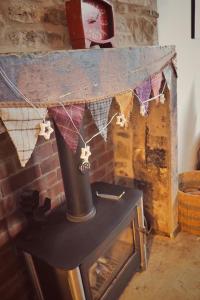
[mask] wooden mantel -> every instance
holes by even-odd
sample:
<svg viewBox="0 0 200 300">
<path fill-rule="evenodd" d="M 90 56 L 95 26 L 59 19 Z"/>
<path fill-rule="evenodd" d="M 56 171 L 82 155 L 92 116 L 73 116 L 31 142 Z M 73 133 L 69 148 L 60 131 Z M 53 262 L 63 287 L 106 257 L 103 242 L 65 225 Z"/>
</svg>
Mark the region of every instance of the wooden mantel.
<svg viewBox="0 0 200 300">
<path fill-rule="evenodd" d="M 49 106 L 61 101 L 64 103 L 81 102 L 96 100 L 105 97 L 113 96 L 118 93 L 137 87 L 142 81 L 146 79 L 152 74 L 160 70 L 171 61 L 175 54 L 175 46 L 154 47 L 133 48 L 111 49 L 99 49 L 66 51 L 55 51 L 40 53 L 6 54 L 0 55 L 0 65 L 3 69 L 9 78 L 25 95 L 39 106 Z M 26 104 L 19 95 L 15 95 L 5 83 L 4 79 L 0 75 L 0 107 L 19 106 L 26 106 Z M 58 97 L 65 94 L 69 94 L 62 98 Z"/>
</svg>

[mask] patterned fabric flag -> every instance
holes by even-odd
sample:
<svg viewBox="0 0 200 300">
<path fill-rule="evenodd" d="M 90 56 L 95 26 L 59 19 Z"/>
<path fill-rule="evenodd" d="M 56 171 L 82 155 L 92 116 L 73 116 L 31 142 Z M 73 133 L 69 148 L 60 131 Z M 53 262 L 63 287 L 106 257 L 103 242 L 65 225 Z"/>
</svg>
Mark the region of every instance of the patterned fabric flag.
<svg viewBox="0 0 200 300">
<path fill-rule="evenodd" d="M 163 70 L 163 73 L 167 83 L 168 89 L 171 90 L 172 84 L 172 69 L 171 65 L 167 65 Z"/>
<path fill-rule="evenodd" d="M 144 103 L 143 102 L 149 99 L 151 92 L 151 83 L 150 79 L 147 79 L 149 80 L 143 81 L 141 85 L 135 89 L 136 92 L 138 96 L 142 103 L 140 104 L 144 105 L 145 111 L 145 113 L 147 113 L 149 104 L 148 102 Z"/>
<path fill-rule="evenodd" d="M 108 118 L 110 107 L 112 102 L 112 98 L 108 98 L 110 99 L 105 99 L 97 102 L 91 103 L 88 104 L 88 107 L 91 113 L 99 131 L 101 131 L 101 134 L 105 141 L 107 140 L 107 127 L 106 126 L 108 122 Z M 105 126 L 106 128 L 104 128 Z"/>
<path fill-rule="evenodd" d="M 160 73 L 153 74 L 151 77 L 151 83 L 153 94 L 154 96 L 158 96 L 159 94 L 160 89 L 162 80 L 163 78 L 162 72 L 158 72 Z"/>
<path fill-rule="evenodd" d="M 123 115 L 124 113 L 125 118 L 128 120 L 129 120 L 131 111 L 132 111 L 133 107 L 133 93 L 134 92 L 130 91 L 123 94 L 117 95 L 116 94 L 115 98 L 120 107 L 120 110 Z"/>
<path fill-rule="evenodd" d="M 48 109 L 50 116 L 52 117 L 56 124 L 59 130 L 70 150 L 75 153 L 78 145 L 79 137 L 77 130 L 79 131 L 80 129 L 84 113 L 85 108 L 85 104 L 81 104 L 77 105 L 69 105 L 65 106 L 65 109 L 61 106 Z M 76 128 L 74 126 L 75 124 Z"/>
<path fill-rule="evenodd" d="M 16 149 L 22 167 L 24 167 L 30 158 L 35 147 L 40 129 L 40 125 L 46 116 L 47 110 L 42 108 L 38 109 L 30 108 L 0 108 L 0 115 L 6 127 Z"/>
</svg>

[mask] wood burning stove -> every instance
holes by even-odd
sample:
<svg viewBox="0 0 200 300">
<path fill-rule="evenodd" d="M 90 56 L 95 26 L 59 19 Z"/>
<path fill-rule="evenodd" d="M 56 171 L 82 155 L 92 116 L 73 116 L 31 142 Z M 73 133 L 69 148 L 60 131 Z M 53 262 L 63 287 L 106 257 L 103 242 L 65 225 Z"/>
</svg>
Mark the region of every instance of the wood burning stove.
<svg viewBox="0 0 200 300">
<path fill-rule="evenodd" d="M 132 276 L 135 272 L 146 267 L 146 251 L 144 237 L 142 232 L 144 227 L 142 191 L 104 183 L 94 183 L 92 186 L 92 195 L 96 210 L 96 215 L 86 222 L 79 223 L 66 220 L 65 214 L 66 208 L 64 204 L 53 211 L 39 230 L 32 232 L 31 237 L 29 232 L 22 236 L 18 242 L 18 246 L 24 252 L 26 260 L 35 288 L 39 300 L 49 300 L 53 299 L 66 300 L 112 300 L 117 299 Z M 96 194 L 97 191 L 101 193 L 105 193 L 118 195 L 125 192 L 121 200 L 117 201 L 99 198 Z"/>
<path fill-rule="evenodd" d="M 39 300 L 104 300 L 117 299 L 133 274 L 146 264 L 146 252 L 143 234 L 144 225 L 142 191 L 105 183 L 95 183 L 90 186 L 88 174 L 82 173 L 78 167 L 82 142 L 80 141 L 75 155 L 72 154 L 55 124 L 55 130 L 65 193 L 67 201 L 50 214 L 40 229 L 28 232 L 20 239 L 18 245 L 24 253 L 25 257 Z"/>
</svg>

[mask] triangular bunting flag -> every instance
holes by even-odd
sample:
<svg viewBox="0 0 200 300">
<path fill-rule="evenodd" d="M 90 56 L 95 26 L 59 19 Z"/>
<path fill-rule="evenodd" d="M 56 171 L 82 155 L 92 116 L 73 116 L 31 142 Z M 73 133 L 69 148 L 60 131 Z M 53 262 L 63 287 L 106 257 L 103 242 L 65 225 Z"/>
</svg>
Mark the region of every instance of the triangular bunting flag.
<svg viewBox="0 0 200 300">
<path fill-rule="evenodd" d="M 15 146 L 22 167 L 24 167 L 30 158 L 35 147 L 40 130 L 40 124 L 45 118 L 47 110 L 43 108 L 38 109 L 30 108 L 0 108 L 0 116 L 2 119 Z"/>
<path fill-rule="evenodd" d="M 162 72 L 158 72 L 160 73 L 153 74 L 151 77 L 151 83 L 153 94 L 154 97 L 159 96 L 159 92 L 160 90 L 161 84 L 163 77 Z"/>
<path fill-rule="evenodd" d="M 125 117 L 127 121 L 128 121 L 130 117 L 130 114 L 133 108 L 133 93 L 134 92 L 131 91 L 121 94 L 115 96 L 115 98 L 120 107 L 121 114 L 122 113 Z"/>
<path fill-rule="evenodd" d="M 172 84 L 172 71 L 173 73 L 171 65 L 167 65 L 163 70 L 163 73 L 167 83 L 168 89 L 171 90 Z"/>
<path fill-rule="evenodd" d="M 107 98 L 109 99 L 104 99 L 104 100 L 88 104 L 88 107 L 91 112 L 93 118 L 96 124 L 99 131 L 101 131 L 101 134 L 105 141 L 107 140 L 107 128 L 106 126 L 108 122 L 108 118 L 110 107 L 112 102 L 112 98 Z"/>
<path fill-rule="evenodd" d="M 148 80 L 144 81 L 143 81 L 141 85 L 135 89 L 136 92 L 141 102 L 141 109 L 142 107 L 141 111 L 140 111 L 142 115 L 148 114 L 147 113 L 149 104 L 147 103 L 149 102 L 144 103 L 145 101 L 149 99 L 151 92 L 151 82 L 149 78 Z"/>
<path fill-rule="evenodd" d="M 176 72 L 176 77 L 178 73 L 177 74 L 178 70 L 177 61 L 177 56 L 174 56 L 172 59 L 172 64 L 174 68 L 175 74 Z"/>
<path fill-rule="evenodd" d="M 60 132 L 71 151 L 75 153 L 76 151 L 79 139 L 78 131 L 80 130 L 85 108 L 85 104 L 80 104 L 78 105 L 68 105 L 64 108 L 60 106 L 59 107 L 49 108 L 48 110 L 51 117 L 52 117 L 56 124 Z M 77 131 L 74 126 L 75 125 L 77 129 Z"/>
</svg>

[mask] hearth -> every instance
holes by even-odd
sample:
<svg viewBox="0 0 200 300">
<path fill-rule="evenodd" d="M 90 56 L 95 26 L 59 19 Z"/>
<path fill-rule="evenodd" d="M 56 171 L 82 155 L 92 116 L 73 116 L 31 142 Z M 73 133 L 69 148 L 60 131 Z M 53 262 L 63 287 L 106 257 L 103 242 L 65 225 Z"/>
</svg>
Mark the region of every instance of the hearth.
<svg viewBox="0 0 200 300">
<path fill-rule="evenodd" d="M 97 300 L 101 299 L 104 300 L 117 299 L 135 272 L 145 268 L 146 264 L 146 252 L 144 238 L 142 231 L 144 226 L 142 192 L 138 190 L 127 188 L 120 186 L 103 183 L 94 183 L 92 186 L 92 196 L 96 209 L 96 215 L 86 222 L 77 223 L 66 220 L 65 214 L 66 208 L 64 204 L 53 211 L 39 230 L 32 232 L 31 237 L 29 232 L 22 236 L 18 242 L 18 246 L 24 253 L 27 264 L 34 284 L 38 299 L 43 300 L 59 299 L 60 300 Z M 120 200 L 111 200 L 97 197 L 96 192 L 104 194 L 120 195 L 123 192 L 125 192 Z"/>
</svg>

